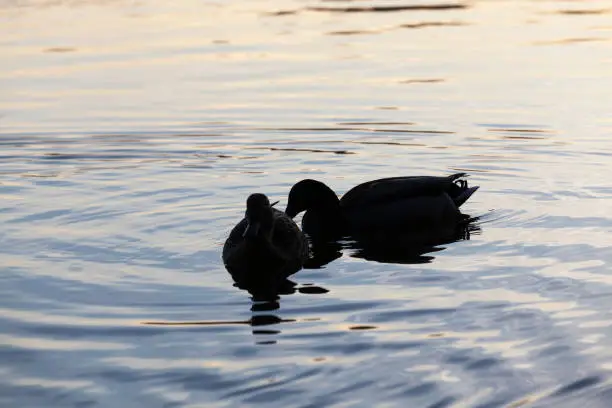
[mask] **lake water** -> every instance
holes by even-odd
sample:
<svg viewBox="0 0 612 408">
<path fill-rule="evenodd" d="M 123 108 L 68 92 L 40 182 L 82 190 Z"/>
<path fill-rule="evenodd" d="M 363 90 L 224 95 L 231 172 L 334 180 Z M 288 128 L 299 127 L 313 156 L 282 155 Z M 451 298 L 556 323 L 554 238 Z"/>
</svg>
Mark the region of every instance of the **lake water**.
<svg viewBox="0 0 612 408">
<path fill-rule="evenodd" d="M 243 1 L 0 0 L 0 407 L 388 407 L 610 407 L 612 403 L 612 5 L 603 1 L 375 1 L 281 0 Z M 482 186 L 463 210 L 482 217 L 478 230 L 467 239 L 442 246 L 424 263 L 404 264 L 366 261 L 350 251 L 320 269 L 304 269 L 293 277 L 298 289 L 272 305 L 253 302 L 248 293 L 235 287 L 220 259 L 221 246 L 231 228 L 242 217 L 247 194 L 262 191 L 285 207 L 289 187 L 302 178 L 320 178 L 341 194 L 360 182 L 393 175 L 442 175 L 469 171 L 471 184 Z"/>
</svg>

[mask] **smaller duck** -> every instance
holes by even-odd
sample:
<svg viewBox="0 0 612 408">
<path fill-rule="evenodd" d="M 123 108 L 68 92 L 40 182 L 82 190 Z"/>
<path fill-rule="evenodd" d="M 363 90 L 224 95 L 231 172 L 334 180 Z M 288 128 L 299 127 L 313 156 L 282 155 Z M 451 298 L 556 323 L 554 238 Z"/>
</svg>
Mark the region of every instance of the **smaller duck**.
<svg viewBox="0 0 612 408">
<path fill-rule="evenodd" d="M 294 221 L 283 212 L 272 207 L 278 202 L 271 204 L 266 195 L 257 193 L 250 195 L 247 200 L 245 217 L 233 228 L 225 242 L 222 253 L 222 258 L 226 268 L 230 273 L 238 286 L 243 288 L 256 287 L 265 287 L 272 288 L 282 284 L 287 277 L 300 270 L 309 255 L 309 248 L 307 239 Z"/>
<path fill-rule="evenodd" d="M 308 179 L 296 183 L 290 190 L 286 214 L 292 218 L 302 211 L 306 211 L 302 221 L 302 228 L 314 241 L 333 240 L 344 237 L 376 239 L 398 234 L 418 234 L 424 231 L 455 225 L 469 218 L 459 211 L 459 207 L 469 199 L 479 187 L 469 187 L 464 179 L 467 173 L 459 173 L 444 177 L 426 176 L 396 177 L 379 179 L 360 184 L 350 190 L 340 199 L 333 190 L 320 181 Z"/>
</svg>

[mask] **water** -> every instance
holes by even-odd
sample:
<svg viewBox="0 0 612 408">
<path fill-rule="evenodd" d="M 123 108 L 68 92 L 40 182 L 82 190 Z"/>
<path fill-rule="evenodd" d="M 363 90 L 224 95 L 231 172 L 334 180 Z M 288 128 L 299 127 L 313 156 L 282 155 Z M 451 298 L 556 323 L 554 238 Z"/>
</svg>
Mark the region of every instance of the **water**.
<svg viewBox="0 0 612 408">
<path fill-rule="evenodd" d="M 201 407 L 224 406 L 368 407 L 401 406 L 428 407 L 611 406 L 612 388 L 612 237 L 611 137 L 612 67 L 610 3 L 601 1 L 529 1 L 411 2 L 302 0 L 243 2 L 182 1 L 170 2 L 0 0 L 0 251 L 2 262 L 0 293 L 0 407 Z M 306 269 L 293 276 L 299 290 L 271 305 L 253 303 L 247 293 L 234 287 L 219 258 L 225 235 L 241 217 L 248 193 L 262 191 L 285 207 L 289 186 L 303 177 L 322 179 L 340 193 L 363 181 L 392 175 L 444 174 L 466 170 L 481 188 L 465 207 L 467 213 L 484 216 L 480 231 L 465 240 L 442 246 L 426 263 L 402 264 L 365 261 L 350 251 L 321 269 Z"/>
</svg>

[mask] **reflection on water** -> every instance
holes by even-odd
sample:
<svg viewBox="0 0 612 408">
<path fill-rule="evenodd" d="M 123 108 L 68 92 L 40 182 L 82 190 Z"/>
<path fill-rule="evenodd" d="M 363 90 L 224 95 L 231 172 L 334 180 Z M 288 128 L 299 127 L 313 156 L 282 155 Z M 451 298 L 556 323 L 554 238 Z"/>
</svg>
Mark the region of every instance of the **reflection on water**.
<svg viewBox="0 0 612 408">
<path fill-rule="evenodd" d="M 0 406 L 14 407 L 379 406 L 449 407 L 610 407 L 611 333 L 612 190 L 610 186 L 611 78 L 609 3 L 601 1 L 439 2 L 327 1 L 197 2 L 138 2 L 86 0 L 0 1 L 0 256 Z M 315 178 L 338 187 L 339 194 L 364 181 L 396 175 L 447 174 L 466 170 L 482 189 L 466 205 L 465 212 L 480 217 L 468 230 L 444 232 L 417 246 L 408 236 L 379 245 L 346 241 L 314 248 L 317 257 L 288 281 L 282 292 L 262 295 L 237 288 L 220 261 L 221 246 L 249 194 L 260 190 L 284 209 L 289 189 L 298 179 Z"/>
<path fill-rule="evenodd" d="M 450 10 L 467 8 L 469 6 L 462 4 L 432 4 L 430 5 L 397 5 L 388 6 L 384 5 L 378 6 L 372 6 L 330 7 L 324 6 L 308 7 L 307 10 L 327 12 L 341 12 L 345 13 L 366 12 L 387 12 L 410 11 L 431 11 Z"/>
<path fill-rule="evenodd" d="M 344 251 L 349 251 L 351 257 L 364 259 L 370 261 L 382 263 L 415 264 L 432 262 L 435 258 L 431 254 L 445 249 L 440 246 L 463 240 L 469 240 L 472 234 L 481 234 L 480 217 L 468 218 L 467 222 L 456 225 L 434 228 L 416 233 L 408 231 L 398 234 L 352 237 L 348 237 L 344 240 L 327 242 L 315 240 L 311 241 L 311 257 L 304 267 L 314 269 L 321 268 L 342 256 Z"/>
<path fill-rule="evenodd" d="M 477 224 L 478 218 L 473 218 L 466 223 L 424 231 L 416 235 L 408 233 L 372 239 L 365 237 L 349 244 L 348 248 L 355 249 L 351 256 L 381 263 L 418 264 L 432 262 L 435 258 L 432 254 L 445 249 L 440 245 L 447 245 L 462 240 L 469 240 L 472 235 L 481 233 L 481 227 Z"/>
</svg>

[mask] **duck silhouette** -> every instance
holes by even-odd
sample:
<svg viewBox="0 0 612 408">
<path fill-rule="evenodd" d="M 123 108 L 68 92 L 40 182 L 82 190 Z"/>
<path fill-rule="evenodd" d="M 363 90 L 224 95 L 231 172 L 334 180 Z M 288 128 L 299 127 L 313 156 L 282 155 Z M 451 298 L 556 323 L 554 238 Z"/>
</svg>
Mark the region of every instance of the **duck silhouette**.
<svg viewBox="0 0 612 408">
<path fill-rule="evenodd" d="M 225 242 L 222 253 L 222 259 L 226 268 L 238 286 L 244 289 L 257 292 L 259 288 L 266 292 L 272 292 L 277 289 L 281 289 L 288 284 L 287 277 L 300 270 L 308 258 L 309 252 L 309 245 L 305 236 L 293 220 L 283 212 L 272 207 L 277 203 L 270 204 L 269 200 L 264 194 L 256 193 L 250 195 L 247 200 L 245 217 L 233 228 Z"/>
<path fill-rule="evenodd" d="M 351 189 L 340 199 L 332 189 L 320 181 L 307 179 L 298 182 L 291 188 L 285 213 L 292 218 L 302 211 L 306 211 L 302 220 L 302 229 L 315 241 L 327 241 L 349 236 L 355 239 L 373 241 L 387 236 L 410 235 L 416 236 L 427 231 L 450 228 L 469 219 L 469 216 L 462 214 L 459 209 L 477 190 L 479 186 L 469 187 L 465 179 L 467 173 L 458 173 L 447 176 L 411 176 L 384 178 L 363 183 Z"/>
</svg>

